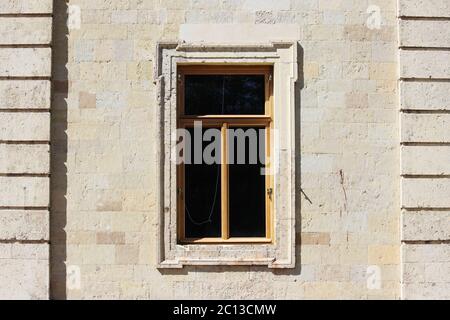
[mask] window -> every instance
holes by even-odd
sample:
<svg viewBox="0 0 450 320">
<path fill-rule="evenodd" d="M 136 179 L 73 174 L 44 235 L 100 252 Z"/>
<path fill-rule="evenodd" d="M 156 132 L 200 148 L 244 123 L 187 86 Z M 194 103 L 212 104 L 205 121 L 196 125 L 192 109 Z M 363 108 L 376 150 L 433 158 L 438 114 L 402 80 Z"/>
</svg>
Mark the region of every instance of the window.
<svg viewBox="0 0 450 320">
<path fill-rule="evenodd" d="M 167 42 L 158 43 L 154 64 L 155 102 L 155 192 L 155 240 L 157 268 L 182 268 L 187 265 L 210 266 L 258 265 L 270 268 L 294 268 L 297 249 L 295 243 L 295 221 L 300 212 L 296 190 L 300 187 L 296 174 L 299 168 L 300 106 L 299 102 L 301 81 L 299 77 L 301 50 L 297 42 L 282 41 L 247 45 Z M 255 39 L 243 39 L 251 43 Z"/>
<path fill-rule="evenodd" d="M 269 173 L 270 141 L 271 128 L 273 124 L 272 107 L 272 65 L 179 65 L 177 73 L 178 87 L 177 110 L 178 146 L 177 153 L 181 160 L 177 167 L 177 195 L 178 239 L 180 243 L 270 243 L 272 239 L 272 206 L 273 180 Z"/>
</svg>

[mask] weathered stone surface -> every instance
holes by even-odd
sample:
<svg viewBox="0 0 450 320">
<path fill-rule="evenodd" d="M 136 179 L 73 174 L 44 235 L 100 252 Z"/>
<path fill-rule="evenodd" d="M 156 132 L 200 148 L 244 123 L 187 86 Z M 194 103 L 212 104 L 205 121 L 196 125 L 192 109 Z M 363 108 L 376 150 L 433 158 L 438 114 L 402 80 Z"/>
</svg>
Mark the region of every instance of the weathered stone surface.
<svg viewBox="0 0 450 320">
<path fill-rule="evenodd" d="M 50 166 L 49 164 L 50 160 L 49 145 L 30 145 L 22 144 L 18 145 L 14 144 L 0 144 L 0 173 L 50 173 Z"/>
<path fill-rule="evenodd" d="M 450 114 L 402 114 L 401 119 L 401 142 L 450 142 Z"/>
<path fill-rule="evenodd" d="M 370 245 L 368 249 L 368 263 L 372 265 L 391 265 L 395 264 L 399 261 L 400 253 L 400 248 L 395 245 Z"/>
<path fill-rule="evenodd" d="M 20 259 L 16 258 L 6 259 L 0 259 L 0 299 L 48 299 L 49 295 L 49 263 L 48 258 L 42 260 L 30 259 Z M 11 244 L 0 244 L 0 247 L 7 246 L 11 247 Z M 48 249 L 48 244 L 41 244 L 38 246 L 44 246 Z"/>
<path fill-rule="evenodd" d="M 403 276 L 402 295 L 404 299 L 450 299 L 450 245 L 446 244 L 421 244 L 417 245 L 409 244 L 402 244 L 402 254 L 404 263 L 403 270 Z"/>
<path fill-rule="evenodd" d="M 446 146 L 403 146 L 401 150 L 402 152 L 401 156 L 402 160 L 402 167 L 401 174 L 418 175 L 450 175 L 450 147 Z"/>
<path fill-rule="evenodd" d="M 401 95 L 401 109 L 424 110 L 450 110 L 450 82 L 414 82 L 402 81 L 400 85 Z"/>
<path fill-rule="evenodd" d="M 304 232 L 299 235 L 298 236 L 297 242 L 302 245 L 329 245 L 330 243 L 330 235 L 329 233 L 321 232 Z"/>
<path fill-rule="evenodd" d="M 402 240 L 450 240 L 450 212 L 446 211 L 442 212 L 443 211 L 404 211 L 402 214 Z"/>
<path fill-rule="evenodd" d="M 48 13 L 52 13 L 53 1 L 51 0 L 2 0 L 0 3 L 0 14 L 8 14 L 15 13 L 13 14 L 22 13 L 20 14 L 27 13 L 36 13 L 41 14 Z"/>
<path fill-rule="evenodd" d="M 425 47 L 450 47 L 450 21 L 433 21 L 411 20 L 400 20 L 399 26 L 400 28 L 400 46 Z"/>
<path fill-rule="evenodd" d="M 402 244 L 402 256 L 405 263 L 441 263 L 450 262 L 450 245 L 446 244 Z"/>
<path fill-rule="evenodd" d="M 204 43 L 232 43 L 234 44 L 239 43 L 248 44 L 248 39 L 252 39 L 252 43 L 266 43 L 272 41 L 280 40 L 280 34 L 282 34 L 282 38 L 286 40 L 294 40 L 298 39 L 300 32 L 298 26 L 294 24 L 287 25 L 269 24 L 271 25 L 259 24 L 217 24 L 195 23 L 189 24 L 181 24 L 178 37 L 183 40 L 189 43 L 203 42 Z"/>
<path fill-rule="evenodd" d="M 11 239 L 24 240 L 49 240 L 49 211 L 19 210 L 0 210 L 0 224 L 3 228 L 0 228 L 0 239 L 7 240 Z"/>
<path fill-rule="evenodd" d="M 26 80 L 22 81 L 18 80 L 10 80 L 6 81 L 0 81 L 0 109 L 50 109 L 50 89 L 51 85 L 50 81 L 44 80 Z"/>
<path fill-rule="evenodd" d="M 0 18 L 0 33 L 2 36 L 0 39 L 0 44 L 3 45 L 42 44 L 51 44 L 52 28 L 52 17 L 38 17 L 26 18 L 22 17 L 18 18 L 9 18 Z"/>
<path fill-rule="evenodd" d="M 2 63 L 0 66 L 0 76 L 5 77 L 27 77 L 44 76 L 49 77 L 51 74 L 51 48 L 0 48 L 0 59 Z"/>
<path fill-rule="evenodd" d="M 238 298 L 398 298 L 400 293 L 399 224 L 399 167 L 397 71 L 397 39 L 396 0 L 374 2 L 382 8 L 382 29 L 367 28 L 367 3 L 363 1 L 298 0 L 284 1 L 207 0 L 131 1 L 81 0 L 77 1 L 55 1 L 54 77 L 53 119 L 52 226 L 57 234 L 52 240 L 54 297 L 83 298 Z M 296 233 L 304 233 L 303 245 L 294 247 L 298 263 L 295 270 L 278 270 L 269 273 L 264 268 L 207 267 L 163 272 L 156 270 L 157 256 L 155 235 L 160 227 L 156 219 L 158 204 L 155 183 L 157 174 L 155 146 L 164 141 L 155 141 L 158 130 L 155 114 L 158 107 L 155 97 L 159 92 L 153 83 L 152 67 L 158 64 L 155 52 L 157 41 L 186 39 L 222 44 L 270 44 L 271 40 L 299 41 L 298 62 L 301 67 L 303 82 L 295 89 L 300 92 L 302 120 L 296 125 L 302 135 L 297 141 L 302 147 L 295 156 L 301 163 L 301 187 L 304 193 L 299 195 Z M 275 83 L 276 89 L 285 88 L 285 93 L 276 95 L 277 118 L 295 119 L 284 112 L 287 98 L 294 90 L 287 80 Z M 61 267 L 62 261 L 71 273 L 79 267 L 82 274 L 82 288 L 66 287 L 66 277 Z M 381 267 L 381 289 L 369 290 L 366 282 L 372 275 L 369 261 Z M 67 3 L 81 7 L 81 29 L 76 28 L 76 10 L 69 10 L 71 27 L 68 34 L 63 18 L 67 11 Z M 233 253 L 233 246 L 225 246 L 220 249 L 243 259 L 256 252 L 245 245 Z M 43 252 L 15 248 L 15 258 L 38 259 Z M 237 62 L 252 55 L 248 49 L 226 52 L 225 57 L 235 57 Z M 254 62 L 263 62 L 269 52 L 263 50 Z M 287 69 L 275 71 L 274 80 L 287 74 Z M 12 260 L 12 247 L 0 253 Z M 7 103 L 27 106 L 32 99 L 25 101 Z M 283 133 L 281 141 L 284 146 L 289 141 Z M 289 234 L 284 231 L 280 236 L 287 240 Z M 287 191 L 287 183 L 281 183 L 280 188 Z M 281 56 L 286 62 L 293 57 Z M 173 245 L 179 250 L 187 249 Z"/>
<path fill-rule="evenodd" d="M 402 178 L 402 206 L 416 208 L 450 208 L 450 199 L 449 195 L 450 187 L 450 179 L 445 178 L 439 179 L 413 178 Z"/>
<path fill-rule="evenodd" d="M 399 0 L 399 12 L 400 16 L 421 17 L 450 17 L 450 3 L 446 0 Z"/>
<path fill-rule="evenodd" d="M 44 242 L 40 243 L 28 243 L 12 242 L 11 245 L 11 258 L 16 259 L 38 260 L 42 260 L 47 262 L 49 258 L 49 244 Z"/>
<path fill-rule="evenodd" d="M 38 140 L 49 141 L 50 137 L 50 113 L 46 112 L 29 112 L 25 113 L 11 112 L 0 112 L 0 140 Z"/>
<path fill-rule="evenodd" d="M 421 146 L 402 146 L 401 153 L 402 166 L 401 173 L 407 175 L 426 175 L 422 177 L 410 177 L 402 179 L 402 206 L 413 208 L 450 208 L 450 179 L 445 178 L 450 172 L 450 147 L 437 145 Z M 444 19 L 416 19 L 412 20 L 399 20 L 399 38 L 400 46 L 417 48 L 406 50 L 400 50 L 400 77 L 407 78 L 446 79 L 450 78 L 450 55 L 447 49 L 450 45 L 449 22 Z M 427 244 L 418 245 L 404 244 L 402 248 L 403 259 L 402 274 L 402 299 L 448 299 L 450 290 L 450 253 L 448 244 L 437 245 Z M 448 240 L 450 236 L 450 215 L 449 211 L 418 210 L 420 211 L 402 211 L 402 241 Z M 449 110 L 449 94 L 450 84 L 445 81 L 401 81 L 400 86 L 401 108 L 405 110 Z M 450 142 L 448 114 L 403 113 L 401 117 L 401 142 Z M 446 0 L 399 0 L 399 15 L 414 17 L 450 17 L 450 3 Z M 429 179 L 427 175 L 446 175 L 441 178 Z M 416 47 L 427 47 L 422 50 Z"/>
<path fill-rule="evenodd" d="M 402 289 L 403 293 L 403 299 L 410 300 L 446 300 L 450 299 L 450 283 L 421 283 L 417 282 L 415 283 L 408 283 L 404 284 Z"/>
<path fill-rule="evenodd" d="M 256 11 L 257 10 L 289 10 L 290 8 L 290 0 L 267 0 L 263 1 L 255 0 L 244 0 L 243 7 L 244 10 Z"/>
<path fill-rule="evenodd" d="M 0 176 L 0 178 L 0 213 L 0 239 L 9 241 L 0 245 L 0 299 L 49 299 L 49 244 L 38 240 L 49 240 L 49 212 L 45 210 L 41 211 L 20 209 L 12 210 L 4 207 L 49 207 L 50 185 L 49 178 L 42 176 Z M 50 44 L 52 36 L 52 17 L 28 16 L 20 16 L 24 14 L 52 14 L 53 0 L 5 0 L 0 2 L 0 14 L 11 14 L 15 16 L 0 17 L 0 46 L 0 77 L 51 77 L 51 48 L 39 46 Z M 50 109 L 50 81 L 26 80 L 4 80 L 0 82 L 0 109 L 5 109 L 0 114 L 0 140 L 8 141 L 27 140 L 50 140 L 50 112 L 12 112 L 8 109 Z M 1 144 L 0 145 L 0 174 L 20 174 L 49 173 L 49 146 L 37 144 Z M 37 243 L 23 243 L 22 240 L 33 240 Z"/>
<path fill-rule="evenodd" d="M 49 204 L 49 177 L 6 177 L 2 176 L 0 179 L 0 206 L 6 206 L 23 207 L 32 206 L 47 207 Z"/>
<path fill-rule="evenodd" d="M 400 77 L 405 78 L 450 78 L 450 51 L 428 51 L 406 50 L 400 50 Z"/>
</svg>

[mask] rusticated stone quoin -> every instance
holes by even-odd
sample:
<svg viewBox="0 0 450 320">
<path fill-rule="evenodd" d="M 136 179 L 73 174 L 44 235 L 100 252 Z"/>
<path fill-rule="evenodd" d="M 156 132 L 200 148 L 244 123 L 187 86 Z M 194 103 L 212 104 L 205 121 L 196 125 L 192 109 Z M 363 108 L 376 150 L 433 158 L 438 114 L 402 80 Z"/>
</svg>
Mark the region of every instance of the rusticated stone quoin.
<svg viewBox="0 0 450 320">
<path fill-rule="evenodd" d="M 50 135 L 51 73 L 52 51 L 50 47 L 52 40 L 53 0 L 5 0 L 0 2 L 0 89 L 0 299 L 48 299 L 50 295 L 49 281 L 50 260 L 49 248 L 50 232 L 50 216 L 48 208 L 50 204 Z"/>
</svg>

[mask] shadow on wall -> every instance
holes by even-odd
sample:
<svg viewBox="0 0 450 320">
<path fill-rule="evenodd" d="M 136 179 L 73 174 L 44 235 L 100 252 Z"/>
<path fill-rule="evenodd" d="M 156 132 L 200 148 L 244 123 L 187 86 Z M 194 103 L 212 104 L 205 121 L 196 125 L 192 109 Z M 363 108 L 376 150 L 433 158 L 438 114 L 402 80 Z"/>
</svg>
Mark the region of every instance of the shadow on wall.
<svg viewBox="0 0 450 320">
<path fill-rule="evenodd" d="M 303 72 L 304 56 L 303 48 L 297 43 L 298 80 L 295 84 L 295 147 L 296 151 L 295 164 L 295 170 L 296 174 L 295 179 L 296 196 L 295 203 L 296 201 L 295 211 L 296 227 L 295 229 L 296 235 L 295 256 L 296 260 L 294 269 L 269 269 L 265 266 L 234 266 L 230 267 L 226 266 L 185 266 L 181 269 L 159 269 L 159 272 L 164 275 L 185 275 L 191 272 L 245 272 L 250 271 L 267 272 L 271 272 L 276 275 L 300 275 L 301 273 L 301 214 L 301 201 L 306 201 L 312 203 L 311 201 L 301 188 L 301 91 L 304 86 L 304 76 Z"/>
<path fill-rule="evenodd" d="M 66 267 L 65 263 L 67 254 L 66 244 L 68 240 L 64 230 L 67 220 L 66 209 L 67 211 L 67 202 L 66 198 L 67 190 L 67 170 L 66 166 L 68 145 L 66 132 L 67 128 L 67 110 L 68 84 L 68 71 L 66 65 L 68 61 L 68 40 L 67 13 L 68 5 L 66 1 L 54 0 L 53 5 L 52 66 L 52 94 L 51 117 L 51 202 L 50 227 L 50 299 L 66 299 Z"/>
</svg>

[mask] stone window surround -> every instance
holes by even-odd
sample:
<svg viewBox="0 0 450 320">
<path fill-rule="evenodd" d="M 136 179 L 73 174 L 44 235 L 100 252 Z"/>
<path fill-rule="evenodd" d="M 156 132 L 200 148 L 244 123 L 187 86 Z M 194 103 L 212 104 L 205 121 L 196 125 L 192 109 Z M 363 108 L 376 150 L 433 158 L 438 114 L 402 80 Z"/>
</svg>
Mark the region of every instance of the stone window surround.
<svg viewBox="0 0 450 320">
<path fill-rule="evenodd" d="M 297 42 L 273 42 L 265 44 L 257 44 L 239 45 L 193 44 L 173 42 L 162 42 L 157 44 L 156 60 L 154 70 L 154 79 L 157 86 L 156 133 L 156 169 L 157 200 L 156 205 L 158 218 L 156 235 L 158 268 L 181 268 L 185 265 L 264 265 L 270 268 L 295 268 L 295 233 L 296 189 L 295 173 L 296 165 L 296 139 L 298 127 L 297 119 L 298 117 L 296 87 L 299 75 L 298 46 Z M 274 188 L 274 229 L 273 242 L 269 244 L 177 244 L 176 171 L 176 164 L 169 159 L 175 142 L 173 133 L 176 129 L 177 87 L 177 64 L 188 64 L 214 63 L 225 64 L 273 64 L 274 128 L 277 132 L 274 144 L 275 163 Z"/>
</svg>

